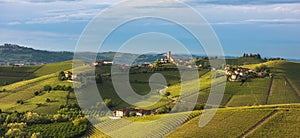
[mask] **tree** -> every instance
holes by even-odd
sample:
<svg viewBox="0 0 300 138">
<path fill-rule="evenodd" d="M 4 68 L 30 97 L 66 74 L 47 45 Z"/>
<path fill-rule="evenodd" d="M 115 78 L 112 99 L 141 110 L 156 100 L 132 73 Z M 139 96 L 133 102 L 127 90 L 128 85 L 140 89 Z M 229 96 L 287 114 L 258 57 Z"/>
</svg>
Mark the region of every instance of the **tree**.
<svg viewBox="0 0 300 138">
<path fill-rule="evenodd" d="M 160 63 L 158 59 L 154 61 L 153 64 L 154 68 L 158 68 L 160 65 Z"/>
<path fill-rule="evenodd" d="M 65 76 L 65 75 L 64 71 L 61 71 L 58 76 L 58 78 L 61 82 L 62 81 L 66 79 Z"/>
<path fill-rule="evenodd" d="M 101 75 L 102 74 L 96 74 L 95 80 L 96 78 L 96 83 L 102 83 L 103 81 Z"/>
<path fill-rule="evenodd" d="M 44 91 L 46 91 L 50 92 L 52 89 L 53 88 L 49 85 L 45 85 L 44 87 Z"/>
<path fill-rule="evenodd" d="M 24 105 L 24 101 L 22 100 L 18 100 L 17 103 L 22 105 L 23 103 Z"/>
<path fill-rule="evenodd" d="M 39 91 L 37 91 L 33 93 L 35 94 L 33 95 L 38 96 L 39 95 Z"/>
<path fill-rule="evenodd" d="M 39 115 L 36 113 L 31 112 L 27 112 L 25 115 L 25 118 L 26 122 L 32 124 L 39 123 L 41 118 L 40 115 Z"/>
<path fill-rule="evenodd" d="M 257 58 L 260 59 L 261 59 L 261 55 L 259 54 L 257 54 Z"/>
<path fill-rule="evenodd" d="M 113 107 L 112 100 L 110 99 L 104 99 L 103 102 L 104 105 L 110 108 Z"/>
<path fill-rule="evenodd" d="M 193 62 L 197 65 L 199 61 L 199 57 L 197 55 L 193 60 Z"/>
<path fill-rule="evenodd" d="M 5 135 L 7 137 L 25 137 L 26 133 L 25 135 L 25 132 L 24 132 L 18 128 L 12 128 L 8 130 Z"/>
<path fill-rule="evenodd" d="M 136 112 L 130 112 L 129 116 L 131 117 L 136 116 Z"/>
<path fill-rule="evenodd" d="M 33 133 L 31 136 L 31 138 L 42 138 L 42 135 L 39 133 Z"/>
<path fill-rule="evenodd" d="M 166 97 L 167 95 L 167 97 L 171 95 L 171 93 L 170 92 L 166 92 L 165 95 Z"/>
<path fill-rule="evenodd" d="M 46 98 L 46 102 L 48 103 L 52 101 L 48 98 Z"/>
<path fill-rule="evenodd" d="M 88 123 L 88 119 L 85 117 L 79 117 L 81 118 L 77 118 L 71 122 L 76 126 L 83 125 L 83 124 L 87 124 Z"/>
</svg>

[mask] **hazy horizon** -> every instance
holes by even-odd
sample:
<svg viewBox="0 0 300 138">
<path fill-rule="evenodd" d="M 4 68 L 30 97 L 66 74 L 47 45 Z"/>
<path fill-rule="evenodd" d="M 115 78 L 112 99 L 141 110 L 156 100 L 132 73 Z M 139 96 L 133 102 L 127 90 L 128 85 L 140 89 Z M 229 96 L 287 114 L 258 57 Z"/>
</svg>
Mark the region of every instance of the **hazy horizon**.
<svg viewBox="0 0 300 138">
<path fill-rule="evenodd" d="M 239 56 L 245 53 L 259 53 L 264 57 L 279 57 L 296 59 L 300 59 L 300 55 L 298 54 L 300 41 L 297 34 L 300 34 L 300 1 L 296 0 L 284 1 L 285 0 L 273 1 L 266 0 L 244 1 L 237 1 L 233 0 L 225 1 L 218 0 L 214 1 L 190 0 L 180 0 L 190 6 L 200 13 L 205 18 L 217 35 L 224 50 L 224 55 L 235 56 Z M 81 1 L 83 0 L 69 1 L 43 0 L 44 1 L 28 0 L 13 1 L 7 0 L 0 0 L 0 7 L 3 11 L 0 14 L 2 20 L 0 26 L 0 43 L 10 43 L 22 45 L 38 49 L 56 51 L 74 51 L 81 33 L 92 19 L 106 9 L 120 2 L 119 0 L 105 0 L 101 1 L 93 0 Z M 136 26 L 146 26 L 150 24 L 160 29 L 165 29 L 167 33 L 176 35 L 185 42 L 191 45 L 186 46 L 195 54 L 204 54 L 202 49 L 194 47 L 194 42 L 177 32 L 176 27 L 168 24 L 149 21 L 132 24 L 127 27 L 130 31 L 135 31 Z M 101 51 L 117 51 L 118 44 L 113 41 L 108 46 Z M 151 40 L 152 44 L 145 44 L 144 47 L 148 47 L 162 42 Z M 121 32 L 124 38 L 130 36 L 132 32 Z M 87 51 L 93 52 L 87 48 Z M 136 46 L 140 45 L 137 42 Z"/>
</svg>

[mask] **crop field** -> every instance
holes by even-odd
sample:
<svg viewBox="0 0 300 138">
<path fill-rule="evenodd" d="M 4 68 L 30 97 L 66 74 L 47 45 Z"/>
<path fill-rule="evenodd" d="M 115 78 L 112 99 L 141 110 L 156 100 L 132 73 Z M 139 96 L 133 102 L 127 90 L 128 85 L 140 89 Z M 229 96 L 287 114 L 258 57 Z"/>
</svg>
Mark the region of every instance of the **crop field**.
<svg viewBox="0 0 300 138">
<path fill-rule="evenodd" d="M 239 57 L 241 58 L 230 59 L 226 59 L 226 63 L 232 65 L 242 65 L 246 62 L 248 62 L 250 64 L 256 64 L 261 63 L 264 61 L 262 60 L 257 58 L 249 57 Z"/>
<path fill-rule="evenodd" d="M 248 82 L 247 82 L 242 86 L 240 86 L 240 83 L 232 82 L 228 82 L 226 86 L 226 89 L 225 94 L 229 94 L 233 96 L 231 98 L 230 100 L 227 104 L 226 106 L 232 107 L 233 106 L 243 106 L 258 105 L 262 105 L 266 103 L 266 99 L 268 95 L 269 86 L 270 82 L 270 79 L 253 79 L 252 81 Z"/>
<path fill-rule="evenodd" d="M 280 111 L 277 115 L 272 118 L 267 122 L 261 126 L 256 129 L 253 133 L 248 136 L 251 137 L 300 137 L 300 117 L 299 119 L 300 110 L 298 109 L 292 109 L 288 110 L 284 110 Z"/>
<path fill-rule="evenodd" d="M 86 129 L 87 125 L 83 125 L 75 126 L 71 123 L 73 122 L 66 122 L 62 123 L 46 124 L 41 124 L 29 126 L 26 131 L 33 133 L 35 132 L 39 132 L 42 136 L 47 137 L 78 137 L 82 135 Z"/>
<path fill-rule="evenodd" d="M 112 99 L 116 106 L 113 107 L 113 109 L 117 109 L 127 107 L 131 105 L 126 104 L 117 94 L 114 89 L 113 82 L 109 79 L 103 79 L 103 82 L 100 84 L 98 84 L 98 89 L 103 99 Z M 149 80 L 151 76 L 154 73 L 137 73 L 133 74 L 129 74 L 130 84 L 133 90 L 137 93 L 141 95 L 145 95 L 149 93 L 150 91 Z M 166 79 L 167 83 L 173 87 L 174 84 L 175 88 L 173 89 L 177 89 L 177 87 L 181 87 L 182 86 L 177 84 L 181 81 L 180 80 L 179 72 L 175 71 L 159 71 L 155 73 L 161 73 Z M 161 100 L 159 101 L 155 104 L 147 107 L 143 107 L 143 109 L 155 109 L 164 105 L 169 104 L 169 99 L 166 97 L 162 96 Z M 191 81 L 186 83 L 187 88 L 191 88 L 190 92 L 194 88 L 192 87 L 195 83 L 195 81 Z M 104 72 L 109 70 L 107 66 L 103 66 L 103 70 L 101 71 L 101 68 L 97 68 L 96 72 Z M 161 89 L 153 90 L 157 92 L 157 96 L 160 96 L 160 92 L 158 92 L 165 87 L 159 85 L 161 85 L 162 84 L 157 84 Z M 199 71 L 199 75 L 203 75 L 207 73 L 209 71 L 205 70 L 202 70 L 204 71 Z M 166 92 L 170 91 L 167 88 Z M 143 100 L 141 100 L 141 102 L 146 102 Z M 173 95 L 172 92 L 171 95 Z"/>
<path fill-rule="evenodd" d="M 165 137 L 169 137 L 171 138 L 176 137 L 180 138 L 181 137 L 237 137 L 254 125 L 264 117 L 273 111 L 270 109 L 242 109 L 236 110 L 232 109 L 234 110 L 219 110 L 217 113 L 213 118 L 207 125 L 202 128 L 198 127 L 200 117 L 197 117 L 188 122 L 184 124 L 174 131 Z"/>
<path fill-rule="evenodd" d="M 6 67 L 0 67 L 0 86 L 10 84 L 16 82 L 21 81 L 25 79 L 30 79 L 35 77 L 33 73 L 41 67 L 42 66 L 23 66 L 25 67 L 10 66 Z"/>
<path fill-rule="evenodd" d="M 269 99 L 268 104 L 276 104 L 293 103 L 299 103 L 300 101 L 299 97 L 298 97 L 297 93 L 289 84 L 284 78 L 280 77 L 275 77 L 273 83 L 271 90 L 271 93 Z"/>
<path fill-rule="evenodd" d="M 60 105 L 65 104 L 66 100 L 67 92 L 59 91 L 43 92 L 37 96 L 36 97 L 34 93 L 37 91 L 41 91 L 45 85 L 49 85 L 53 87 L 57 85 L 73 86 L 72 85 L 72 83 L 66 81 L 62 82 L 58 80 L 58 73 L 54 73 L 52 74 L 46 75 L 32 79 L 19 82 L 5 86 L 0 87 L 0 91 L 1 90 L 5 89 L 5 92 L 0 92 L 0 109 L 4 110 L 5 111 L 21 111 L 19 112 L 28 111 L 33 111 L 33 110 L 40 113 L 45 113 L 52 114 L 56 112 Z M 52 102 L 46 103 L 45 101 L 48 97 Z M 19 104 L 16 102 L 21 100 L 25 103 L 23 104 Z"/>
<path fill-rule="evenodd" d="M 58 72 L 63 71 L 69 70 L 73 68 L 72 67 L 73 61 L 64 61 L 66 62 L 62 62 L 53 64 L 48 64 L 41 66 L 41 68 L 34 72 L 35 76 L 42 76 Z M 84 63 L 83 61 L 82 63 Z"/>
<path fill-rule="evenodd" d="M 131 136 L 132 137 L 148 136 L 161 137 L 168 133 L 172 131 L 185 122 L 186 122 L 198 116 L 203 112 L 201 111 L 195 111 L 191 112 L 186 112 L 170 114 L 166 114 L 151 116 L 133 117 L 123 118 L 122 120 L 118 120 L 102 119 L 102 122 L 94 126 L 97 127 L 92 129 L 93 133 L 91 131 L 89 137 L 97 136 L 98 137 L 106 137 L 108 136 L 95 128 L 104 128 L 100 130 L 102 130 L 109 134 L 110 135 L 119 137 L 122 136 L 126 137 Z M 141 129 L 142 128 L 147 129 L 147 131 L 137 131 Z"/>
<path fill-rule="evenodd" d="M 42 76 L 47 75 L 61 71 L 68 70 L 72 68 L 72 61 L 67 61 L 65 62 L 50 64 L 34 66 L 4 66 L 0 67 L 0 86 L 6 85 L 25 80 L 27 80 Z M 85 63 L 83 62 L 82 62 L 83 64 Z"/>
<path fill-rule="evenodd" d="M 274 80 L 271 91 L 271 95 L 270 95 L 268 103 L 272 104 L 275 103 L 298 103 L 300 102 L 299 98 L 300 94 L 300 85 L 298 85 L 300 82 L 300 73 L 296 71 L 300 69 L 300 64 L 298 63 L 283 61 L 268 61 L 270 62 L 262 63 L 263 64 L 267 65 L 267 67 L 269 67 L 271 71 L 274 75 Z M 254 65 L 250 65 L 244 66 L 244 67 L 252 69 L 262 64 L 252 64 Z"/>
<path fill-rule="evenodd" d="M 300 121 L 297 116 L 300 112 L 299 108 L 296 104 L 300 102 L 300 78 L 300 74 L 296 70 L 300 68 L 300 64 L 283 61 L 274 61 L 265 63 L 270 69 L 274 76 L 273 80 L 266 78 L 256 78 L 246 82 L 242 86 L 240 82 L 227 82 L 220 109 L 208 125 L 202 128 L 198 128 L 199 116 L 202 112 L 201 110 L 194 111 L 192 115 L 188 116 L 187 112 L 138 117 L 126 117 L 125 120 L 139 124 L 135 126 L 131 123 L 122 122 L 118 129 L 112 130 L 106 130 L 105 132 L 114 136 L 118 136 L 124 132 L 138 136 L 143 134 L 136 132 L 140 129 L 146 129 L 151 128 L 155 133 L 142 132 L 152 136 L 157 136 L 161 137 L 167 135 L 166 137 L 239 137 L 275 110 L 279 111 L 257 127 L 246 136 L 249 137 L 288 137 L 293 136 L 300 137 L 298 133 Z M 41 114 L 54 115 L 60 106 L 66 103 L 68 92 L 60 90 L 52 90 L 48 92 L 43 90 L 45 85 L 49 85 L 53 87 L 58 85 L 73 86 L 71 82 L 57 80 L 59 71 L 71 70 L 72 61 L 70 61 L 60 63 L 29 67 L 0 67 L 0 109 L 3 111 L 15 111 L 22 112 L 31 111 Z M 194 109 L 201 109 L 206 103 L 210 93 L 212 82 L 218 83 L 222 77 L 212 80 L 211 75 L 216 72 L 210 72 L 206 70 L 199 71 L 200 81 L 192 80 L 181 82 L 179 71 L 170 70 L 154 72 L 160 73 L 165 77 L 167 84 L 162 85 L 158 83 L 156 85 L 161 87 L 153 90 L 158 94 L 150 98 L 161 97 L 161 100 L 154 104 L 146 107 L 135 107 L 123 101 L 115 91 L 109 74 L 110 70 L 110 66 L 104 66 L 96 69 L 96 73 L 103 74 L 102 82 L 97 84 L 98 89 L 103 99 L 111 99 L 113 105 L 110 110 L 114 110 L 127 107 L 141 108 L 149 110 L 158 109 L 164 107 L 173 107 L 176 102 L 185 103 L 191 103 L 195 96 L 198 96 L 196 107 L 202 107 Z M 153 72 L 136 72 L 129 75 L 130 84 L 132 88 L 137 94 L 144 95 L 148 94 L 151 90 L 149 84 L 149 80 Z M 49 129 L 52 131 L 60 131 L 53 128 L 49 125 L 38 126 L 32 126 L 32 129 L 37 130 L 41 129 L 42 134 L 53 136 L 44 130 Z M 87 133 L 89 137 L 106 137 L 108 136 L 94 128 L 90 128 Z M 66 133 L 62 131 L 56 136 L 77 136 L 86 126 L 81 126 L 73 130 L 77 132 Z M 87 89 L 81 94 L 86 95 L 87 101 L 91 100 L 96 97 L 92 97 L 88 94 L 93 89 Z M 68 103 L 77 103 L 75 94 L 71 93 Z M 9 81 L 15 83 L 1 86 L 2 80 Z M 59 124 L 58 122 L 57 127 L 63 127 L 68 128 L 71 124 Z M 254 69 L 258 64 L 246 66 Z M 147 103 L 147 99 L 142 99 L 139 102 Z M 99 119 L 102 125 L 106 123 L 105 120 Z M 169 96 L 163 95 L 162 93 L 170 92 Z M 156 121 L 165 118 L 163 122 Z M 185 88 L 181 93 L 182 85 Z M 37 96 L 36 91 L 41 91 Z M 188 117 L 187 121 L 182 118 Z M 19 80 L 14 80 L 14 76 Z M 22 104 L 17 102 L 22 100 Z M 259 63 L 261 61 L 252 61 Z M 168 124 L 169 121 L 174 124 Z"/>
</svg>

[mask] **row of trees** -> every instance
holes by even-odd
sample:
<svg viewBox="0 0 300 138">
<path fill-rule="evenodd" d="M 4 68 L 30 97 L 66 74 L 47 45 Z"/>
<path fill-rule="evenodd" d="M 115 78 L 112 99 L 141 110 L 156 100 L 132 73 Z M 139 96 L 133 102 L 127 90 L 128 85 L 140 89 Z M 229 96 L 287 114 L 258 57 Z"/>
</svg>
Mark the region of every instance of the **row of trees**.
<svg viewBox="0 0 300 138">
<path fill-rule="evenodd" d="M 31 112 L 18 112 L 4 113 L 0 112 L 0 137 L 28 137 L 33 136 L 44 137 L 48 137 L 54 134 L 45 135 L 47 131 L 52 128 L 53 125 L 55 130 L 57 129 L 57 123 L 62 123 L 66 122 L 68 125 L 60 129 L 66 133 L 72 129 L 72 133 L 64 136 L 78 136 L 83 133 L 87 129 L 88 121 L 84 116 L 83 112 L 79 108 L 78 104 L 72 104 L 68 105 L 62 105 L 55 115 L 41 115 L 37 113 Z M 42 128 L 47 127 L 50 129 L 40 132 L 35 128 Z M 40 127 L 35 127 L 38 125 Z M 70 124 L 67 123 L 73 122 Z M 63 133 L 59 135 L 63 135 Z M 55 132 L 53 133 L 59 133 Z"/>
<path fill-rule="evenodd" d="M 243 57 L 251 57 L 261 59 L 261 55 L 258 53 L 259 54 L 255 54 L 249 53 L 251 54 L 245 53 L 244 52 Z"/>
<path fill-rule="evenodd" d="M 74 90 L 75 89 L 70 86 L 62 85 L 64 86 L 58 85 L 54 87 L 49 86 L 51 85 L 45 85 L 43 89 L 43 91 L 47 91 L 50 92 L 52 90 L 56 91 L 57 90 L 66 91 L 73 92 Z"/>
</svg>

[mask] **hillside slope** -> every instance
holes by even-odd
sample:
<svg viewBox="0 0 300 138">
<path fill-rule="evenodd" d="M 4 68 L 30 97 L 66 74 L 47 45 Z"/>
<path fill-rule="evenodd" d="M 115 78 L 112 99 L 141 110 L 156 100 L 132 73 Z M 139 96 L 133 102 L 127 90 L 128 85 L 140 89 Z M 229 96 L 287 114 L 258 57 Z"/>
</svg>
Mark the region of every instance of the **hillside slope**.
<svg viewBox="0 0 300 138">
<path fill-rule="evenodd" d="M 61 71 L 68 70 L 69 70 L 73 67 L 72 66 L 73 61 L 64 61 L 66 62 L 61 62 L 57 63 L 49 64 L 34 66 L 0 66 L 0 86 L 6 85 L 21 81 L 26 80 L 32 79 L 37 77 L 41 77 L 42 76 L 47 75 Z M 86 62 L 82 62 L 83 64 Z"/>
<path fill-rule="evenodd" d="M 0 46 L 0 54 L 1 64 L 6 64 L 6 65 L 10 63 L 14 64 L 19 63 L 28 63 L 32 64 L 51 63 L 60 62 L 73 59 L 73 53 L 69 52 L 53 52 L 41 50 L 37 50 L 30 48 L 25 47 L 11 44 L 5 44 Z"/>
<path fill-rule="evenodd" d="M 17 71 L 8 73 L 8 75 L 15 75 L 16 78 L 18 82 L 13 83 L 5 86 L 0 86 L 0 109 L 7 111 L 34 111 L 42 113 L 47 113 L 51 114 L 56 112 L 60 105 L 65 105 L 66 101 L 67 92 L 63 90 L 58 90 L 47 92 L 43 91 L 45 85 L 50 85 L 52 88 L 58 85 L 68 87 L 74 85 L 70 82 L 64 81 L 58 81 L 58 75 L 60 71 L 70 70 L 72 67 L 72 61 L 68 61 L 64 62 L 40 66 L 26 67 L 15 67 L 14 71 Z M 0 67 L 0 69 L 4 70 L 12 67 Z M 23 101 L 25 104 L 18 104 L 17 101 Z M 47 98 L 54 101 L 52 102 L 46 102 Z M 28 73 L 24 76 L 20 75 L 25 72 Z M 37 96 L 35 92 L 40 92 Z M 72 95 L 74 98 L 74 93 Z"/>
</svg>

